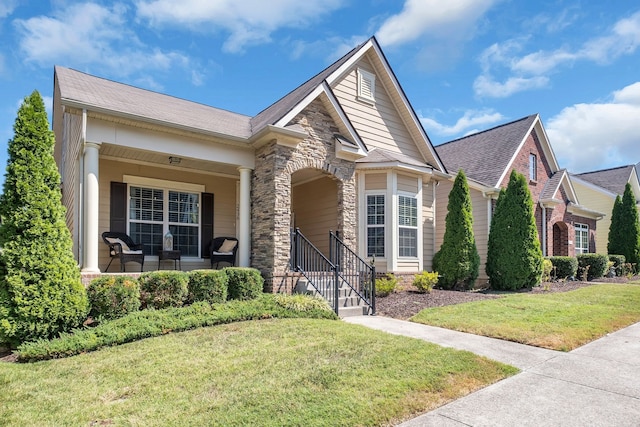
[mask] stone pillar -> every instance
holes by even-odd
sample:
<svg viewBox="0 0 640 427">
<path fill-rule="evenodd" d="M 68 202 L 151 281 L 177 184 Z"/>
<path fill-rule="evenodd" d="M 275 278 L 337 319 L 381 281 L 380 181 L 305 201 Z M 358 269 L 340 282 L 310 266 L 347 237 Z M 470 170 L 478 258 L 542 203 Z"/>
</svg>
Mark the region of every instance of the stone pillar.
<svg viewBox="0 0 640 427">
<path fill-rule="evenodd" d="M 84 252 L 82 273 L 99 273 L 98 260 L 99 238 L 99 154 L 100 144 L 88 142 L 84 144 L 84 192 L 83 215 L 83 248 Z"/>
<path fill-rule="evenodd" d="M 242 267 L 250 267 L 251 242 L 251 224 L 250 220 L 251 212 L 251 175 L 252 169 L 242 167 L 238 169 L 240 173 L 239 210 L 239 231 L 238 265 Z"/>
</svg>

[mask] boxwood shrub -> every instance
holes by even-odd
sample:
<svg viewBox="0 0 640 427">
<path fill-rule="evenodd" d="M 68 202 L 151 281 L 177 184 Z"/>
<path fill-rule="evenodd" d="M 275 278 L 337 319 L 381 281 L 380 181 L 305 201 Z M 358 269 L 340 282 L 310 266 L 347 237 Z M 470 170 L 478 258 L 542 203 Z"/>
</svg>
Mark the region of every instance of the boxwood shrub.
<svg viewBox="0 0 640 427">
<path fill-rule="evenodd" d="M 548 258 L 552 262 L 554 269 L 552 272 L 552 277 L 558 279 L 575 278 L 577 271 L 578 266 L 578 262 L 575 257 L 561 256 L 553 256 Z"/>
<path fill-rule="evenodd" d="M 189 290 L 188 301 L 191 303 L 199 301 L 206 301 L 212 304 L 224 302 L 227 300 L 228 292 L 228 276 L 224 270 L 194 270 L 189 273 L 188 290 Z"/>
<path fill-rule="evenodd" d="M 430 293 L 435 285 L 438 283 L 439 277 L 438 272 L 431 272 L 423 271 L 415 275 L 413 281 L 413 285 L 417 288 L 418 292 L 423 293 Z"/>
<path fill-rule="evenodd" d="M 141 305 L 140 298 L 140 288 L 137 280 L 128 276 L 102 276 L 92 280 L 87 289 L 87 293 L 90 305 L 90 311 L 89 315 L 96 319 L 105 320 L 115 319 L 123 316 L 131 312 L 138 311 Z"/>
<path fill-rule="evenodd" d="M 378 297 L 383 297 L 387 296 L 394 291 L 397 284 L 398 280 L 392 273 L 388 273 L 381 277 L 376 279 L 375 286 L 375 295 Z"/>
<path fill-rule="evenodd" d="M 625 267 L 626 259 L 624 255 L 620 255 L 610 254 L 608 257 L 609 261 L 613 262 L 613 266 L 615 270 L 617 276 L 623 276 L 626 274 Z"/>
<path fill-rule="evenodd" d="M 158 271 L 143 273 L 139 279 L 141 294 L 141 300 L 143 308 L 150 308 L 159 309 L 171 307 L 179 307 L 183 305 L 187 298 L 188 294 L 188 282 L 189 278 L 187 272 L 177 271 Z"/>
<path fill-rule="evenodd" d="M 579 270 L 582 274 L 578 274 L 582 280 L 584 274 L 584 270 L 587 269 L 587 280 L 591 280 L 595 278 L 599 278 L 604 276 L 607 270 L 609 259 L 607 255 L 592 253 L 585 254 L 580 254 L 575 258 L 577 258 Z"/>
<path fill-rule="evenodd" d="M 228 277 L 228 300 L 249 300 L 258 297 L 263 291 L 264 280 L 258 270 L 253 268 L 239 267 L 229 267 L 222 269 Z"/>
</svg>

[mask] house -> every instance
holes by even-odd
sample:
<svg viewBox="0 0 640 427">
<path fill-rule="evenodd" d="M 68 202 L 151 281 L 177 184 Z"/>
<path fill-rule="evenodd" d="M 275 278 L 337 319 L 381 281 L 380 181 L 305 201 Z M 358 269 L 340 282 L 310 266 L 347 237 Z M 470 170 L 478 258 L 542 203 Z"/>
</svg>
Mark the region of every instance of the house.
<svg viewBox="0 0 640 427">
<path fill-rule="evenodd" d="M 99 274 L 109 264 L 109 252 L 99 236 L 107 230 L 125 232 L 144 246 L 145 269 L 156 269 L 163 236 L 170 230 L 184 270 L 208 268 L 209 244 L 214 236 L 238 237 L 237 265 L 259 268 L 270 286 L 289 272 L 292 227 L 298 228 L 325 256 L 329 251 L 329 230 L 338 231 L 344 243 L 365 260 L 374 260 L 378 271 L 411 272 L 430 269 L 435 247 L 435 189 L 438 181 L 450 178 L 375 38 L 371 38 L 264 110 L 251 117 L 119 83 L 60 66 L 55 66 L 53 124 L 56 137 L 55 156 L 62 178 L 63 200 L 78 262 L 84 275 Z"/>
<path fill-rule="evenodd" d="M 616 196 L 622 197 L 627 183 L 631 184 L 631 187 L 637 201 L 640 201 L 640 185 L 637 168 L 633 165 L 629 165 L 619 167 L 577 174 L 571 176 L 576 193 L 584 205 L 592 209 L 605 213 L 604 217 L 598 224 L 598 228 L 596 232 L 596 247 L 595 252 L 607 255 L 608 235 L 611 223 L 611 215 Z M 638 208 L 640 211 L 640 204 Z"/>
<path fill-rule="evenodd" d="M 560 169 L 539 115 L 535 114 L 480 132 L 439 145 L 434 148 L 452 175 L 463 169 L 468 179 L 472 202 L 475 238 L 481 261 L 479 281 L 486 280 L 485 266 L 487 257 L 488 237 L 494 207 L 501 188 L 506 188 L 512 170 L 516 170 L 527 178 L 535 209 L 535 218 L 543 256 L 566 256 L 595 251 L 596 223 L 603 215 L 599 212 L 585 207 L 579 203 L 568 172 L 564 169 Z M 448 195 L 453 185 L 453 180 L 439 182 L 436 188 L 436 249 L 440 247 L 443 241 Z"/>
</svg>

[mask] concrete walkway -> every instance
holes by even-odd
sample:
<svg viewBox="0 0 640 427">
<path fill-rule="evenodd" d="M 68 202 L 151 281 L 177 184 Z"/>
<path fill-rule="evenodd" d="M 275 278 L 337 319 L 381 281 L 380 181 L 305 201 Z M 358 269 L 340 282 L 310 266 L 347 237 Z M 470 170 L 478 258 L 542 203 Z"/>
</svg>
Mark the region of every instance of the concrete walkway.
<svg viewBox="0 0 640 427">
<path fill-rule="evenodd" d="M 418 338 L 444 346 L 468 351 L 518 367 L 522 372 L 400 425 L 401 427 L 442 426 L 640 426 L 640 323 L 610 334 L 568 353 L 560 352 L 489 338 L 378 316 L 359 316 L 343 319 L 348 322 L 362 325 L 394 334 Z"/>
</svg>

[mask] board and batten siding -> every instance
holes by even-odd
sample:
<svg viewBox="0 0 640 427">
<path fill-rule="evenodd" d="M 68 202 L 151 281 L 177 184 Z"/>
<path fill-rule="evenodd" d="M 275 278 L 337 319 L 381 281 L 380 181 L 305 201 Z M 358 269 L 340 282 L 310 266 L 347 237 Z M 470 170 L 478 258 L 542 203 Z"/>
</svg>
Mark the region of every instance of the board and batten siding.
<svg viewBox="0 0 640 427">
<path fill-rule="evenodd" d="M 360 68 L 373 74 L 376 72 L 365 56 L 349 71 L 343 79 L 337 82 L 332 89 L 349 119 L 369 149 L 380 148 L 393 152 L 402 153 L 416 159 L 422 159 L 422 156 L 398 112 L 389 95 L 382 84 L 381 79 L 376 78 L 375 85 L 375 103 L 364 102 L 357 99 L 357 70 Z"/>
<path fill-rule="evenodd" d="M 329 231 L 336 231 L 338 228 L 338 218 L 337 214 L 338 210 L 337 183 L 330 178 L 322 178 L 313 181 L 297 185 L 293 187 L 292 208 L 294 216 L 295 227 L 299 227 L 301 232 L 324 254 L 328 257 L 329 251 Z"/>
<path fill-rule="evenodd" d="M 205 192 L 214 194 L 214 236 L 236 236 L 236 179 L 194 173 L 172 169 L 169 175 L 168 169 L 155 167 L 149 165 L 120 162 L 108 159 L 101 159 L 99 180 L 100 192 L 99 221 L 99 232 L 108 231 L 110 226 L 110 185 L 111 181 L 122 182 L 124 175 L 129 175 L 164 180 L 169 176 L 171 181 L 205 185 Z M 199 259 L 195 260 L 182 260 L 182 270 L 190 270 L 200 268 L 210 268 L 210 263 L 208 259 Z M 99 267 L 103 272 L 109 262 L 108 248 L 100 239 L 99 260 Z M 158 269 L 157 258 L 148 256 L 144 266 L 146 271 Z M 110 268 L 109 272 L 120 271 L 116 260 Z M 173 268 L 172 264 L 166 262 L 162 268 Z M 135 269 L 135 264 L 131 264 L 131 268 Z"/>
</svg>

